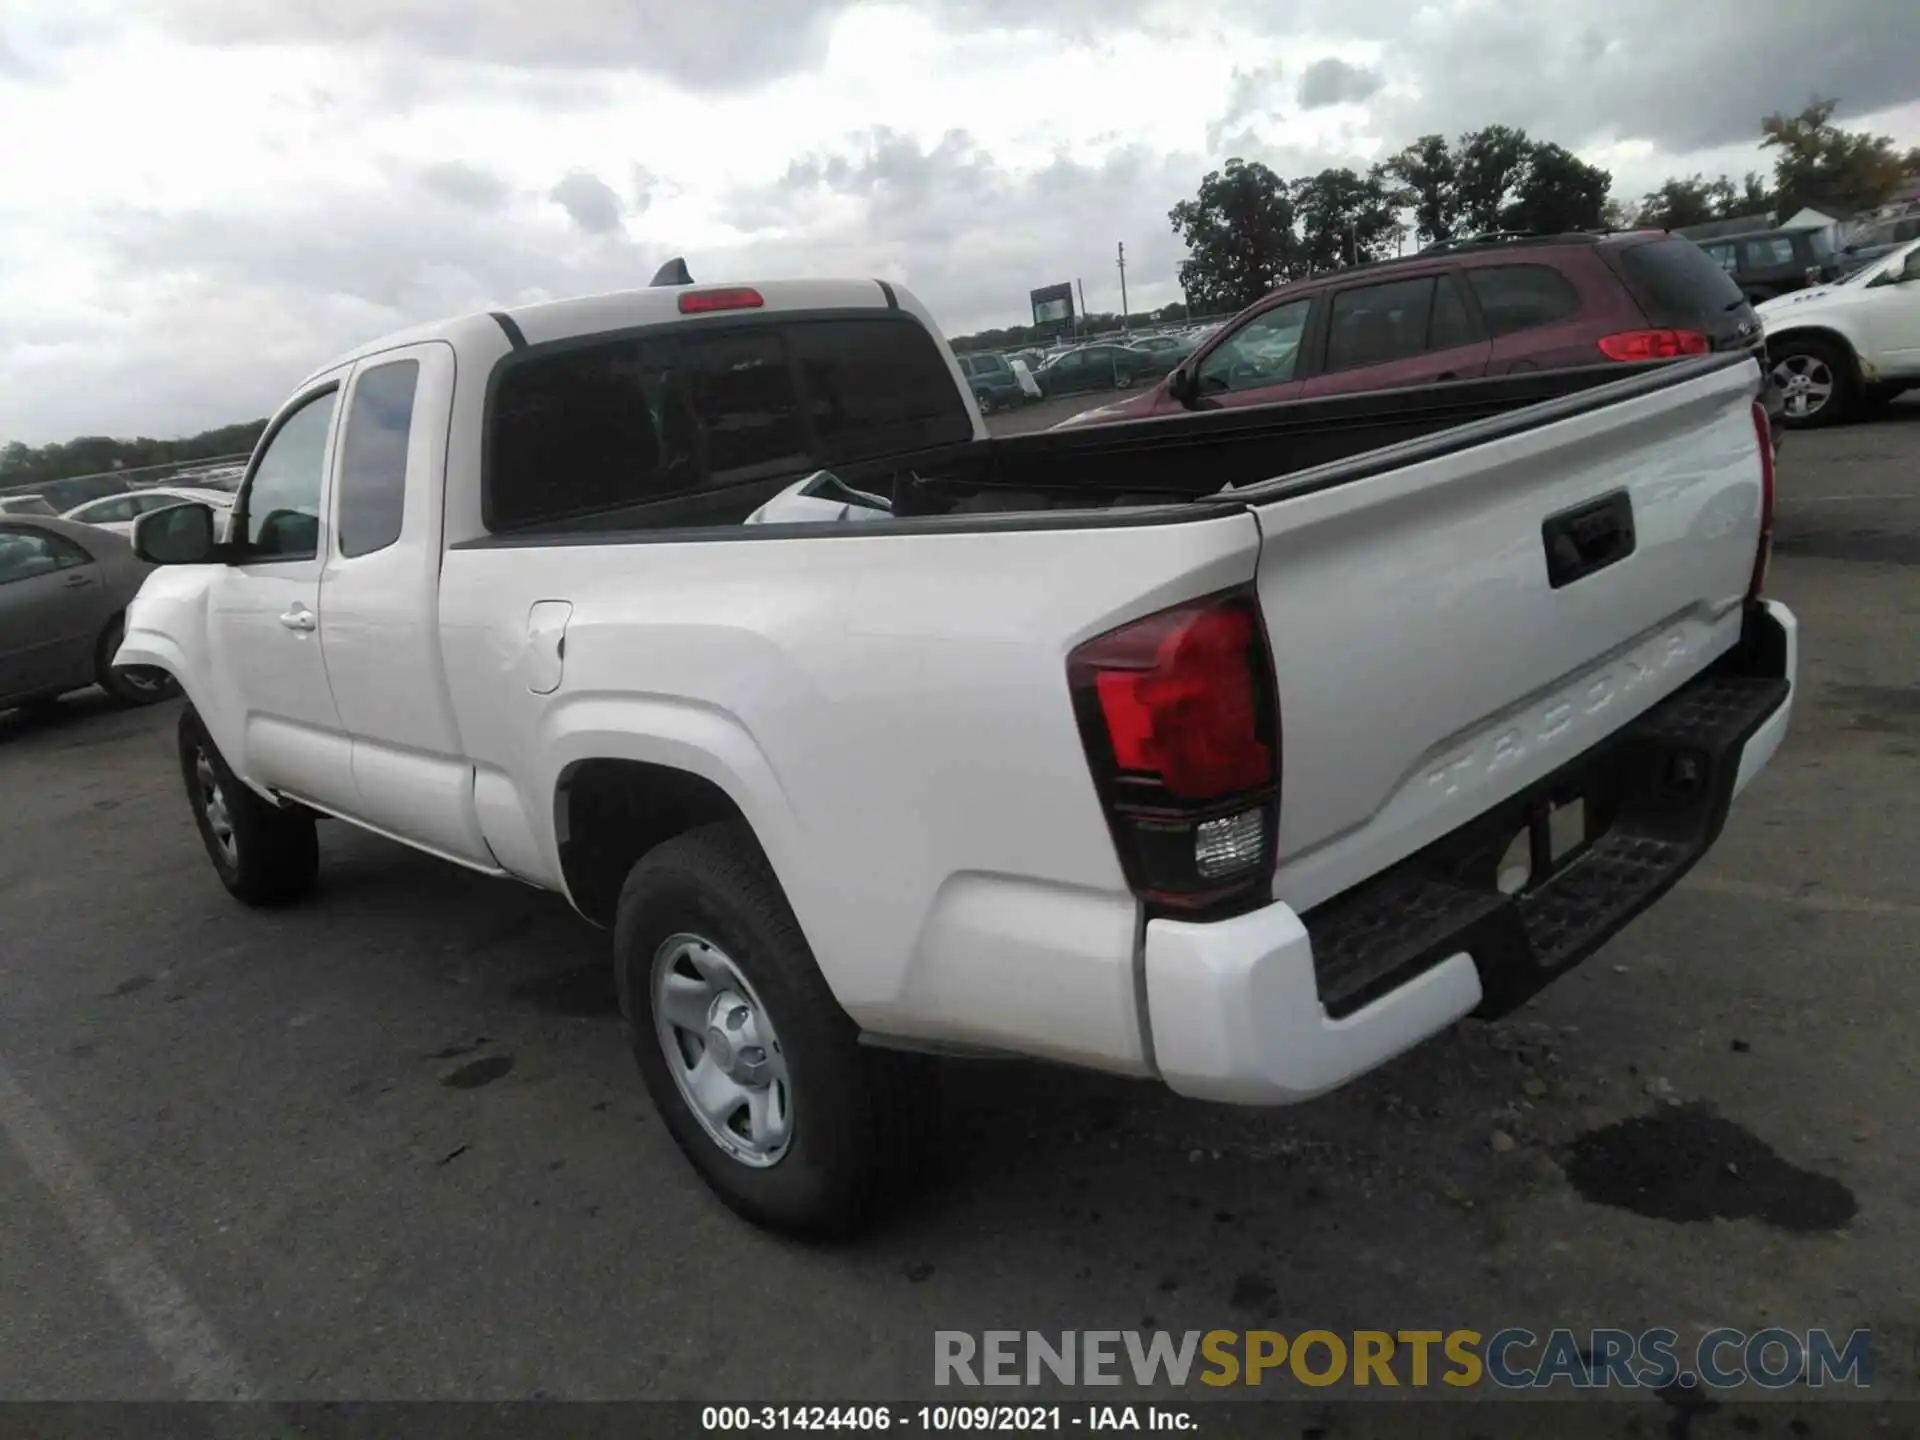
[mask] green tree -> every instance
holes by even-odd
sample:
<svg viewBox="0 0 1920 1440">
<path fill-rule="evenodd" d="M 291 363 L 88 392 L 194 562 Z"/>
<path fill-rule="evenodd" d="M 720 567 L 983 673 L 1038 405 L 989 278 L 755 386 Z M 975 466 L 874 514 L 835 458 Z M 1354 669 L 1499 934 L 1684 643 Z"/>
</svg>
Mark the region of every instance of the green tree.
<svg viewBox="0 0 1920 1440">
<path fill-rule="evenodd" d="M 1537 234 L 1552 234 L 1600 229 L 1604 223 L 1604 212 L 1612 177 L 1610 172 L 1591 166 L 1557 144 L 1543 142 L 1530 147 L 1521 175 L 1514 185 L 1514 198 L 1500 213 L 1500 228 Z"/>
<path fill-rule="evenodd" d="M 83 437 L 33 448 L 15 440 L 0 448 L 0 486 L 39 483 L 76 476 L 157 465 L 185 463 L 252 451 L 268 421 L 262 419 L 221 427 L 178 439 Z"/>
<path fill-rule="evenodd" d="M 1643 197 L 1636 222 L 1644 226 L 1671 229 L 1746 216 L 1770 214 L 1773 200 L 1760 173 L 1750 171 L 1739 185 L 1723 174 L 1709 182 L 1702 174 L 1672 178 Z"/>
<path fill-rule="evenodd" d="M 1830 122 L 1839 101 L 1817 97 L 1795 115 L 1771 114 L 1762 121 L 1762 147 L 1777 151 L 1773 166 L 1778 215 L 1783 219 L 1806 207 L 1844 216 L 1881 204 L 1902 179 L 1910 156 L 1897 151 L 1890 137 L 1846 131 Z"/>
<path fill-rule="evenodd" d="M 1462 135 L 1458 148 L 1456 189 L 1459 226 L 1468 234 L 1492 232 L 1505 228 L 1505 214 L 1515 201 L 1518 188 L 1526 176 L 1533 144 L 1524 131 L 1503 125 L 1492 125 Z"/>
<path fill-rule="evenodd" d="M 1386 256 L 1400 232 L 1392 194 L 1383 175 L 1378 170 L 1363 178 L 1348 168 L 1329 168 L 1311 177 L 1294 182 L 1290 188 L 1306 262 L 1312 270 L 1325 270 Z"/>
<path fill-rule="evenodd" d="M 1671 178 L 1643 197 L 1638 214 L 1638 224 L 1650 228 L 1673 229 L 1704 223 L 1716 217 L 1716 204 L 1712 186 L 1699 174 L 1684 178 Z"/>
<path fill-rule="evenodd" d="M 1724 193 L 1716 195 L 1716 219 L 1730 219 L 1738 216 L 1771 214 L 1774 207 L 1774 198 L 1763 176 L 1757 172 L 1747 172 L 1738 190 L 1728 181 Z"/>
<path fill-rule="evenodd" d="M 1398 203 L 1414 211 L 1416 236 L 1429 243 L 1453 239 L 1458 222 L 1458 165 L 1445 136 L 1438 134 L 1425 135 L 1383 163 L 1382 171 L 1399 185 Z"/>
<path fill-rule="evenodd" d="M 1288 185 L 1266 165 L 1234 158 L 1202 179 L 1196 198 L 1178 203 L 1168 212 L 1173 230 L 1185 241 L 1189 254 L 1179 267 L 1179 279 L 1190 303 L 1203 310 L 1237 309 L 1254 302 L 1285 281 L 1305 272 L 1304 258 L 1294 228 L 1295 212 Z"/>
</svg>

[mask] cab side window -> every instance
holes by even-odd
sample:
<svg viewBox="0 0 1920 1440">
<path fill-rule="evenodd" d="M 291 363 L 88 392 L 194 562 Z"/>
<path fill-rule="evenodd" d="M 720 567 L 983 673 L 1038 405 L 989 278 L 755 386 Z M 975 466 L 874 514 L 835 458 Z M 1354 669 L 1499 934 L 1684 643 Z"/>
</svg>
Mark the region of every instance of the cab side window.
<svg viewBox="0 0 1920 1440">
<path fill-rule="evenodd" d="M 337 390 L 330 390 L 309 400 L 279 427 L 257 466 L 242 502 L 245 508 L 245 537 L 248 562 L 283 562 L 316 557 L 323 483 Z"/>
<path fill-rule="evenodd" d="M 417 359 L 382 364 L 362 371 L 356 381 L 348 412 L 336 487 L 340 554 L 355 557 L 382 550 L 399 540 L 404 518 L 407 462 L 415 397 L 421 367 Z"/>
</svg>

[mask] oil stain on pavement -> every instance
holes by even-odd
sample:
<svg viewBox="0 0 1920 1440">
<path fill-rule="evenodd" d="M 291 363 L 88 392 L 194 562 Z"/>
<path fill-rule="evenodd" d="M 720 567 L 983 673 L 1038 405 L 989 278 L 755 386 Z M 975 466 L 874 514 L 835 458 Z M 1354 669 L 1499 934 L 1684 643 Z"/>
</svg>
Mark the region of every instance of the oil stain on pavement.
<svg viewBox="0 0 1920 1440">
<path fill-rule="evenodd" d="M 1848 1223 L 1858 1211 L 1855 1196 L 1841 1181 L 1792 1165 L 1750 1131 L 1695 1104 L 1628 1119 L 1581 1135 L 1568 1146 L 1561 1163 L 1570 1183 L 1586 1199 L 1654 1218 L 1681 1222 L 1754 1218 L 1788 1231 L 1807 1233 L 1836 1230 Z"/>
<path fill-rule="evenodd" d="M 511 1056 L 497 1055 L 481 1058 L 459 1067 L 442 1078 L 441 1083 L 445 1086 L 458 1089 L 475 1089 L 491 1083 L 503 1077 L 511 1071 L 514 1063 Z"/>
</svg>

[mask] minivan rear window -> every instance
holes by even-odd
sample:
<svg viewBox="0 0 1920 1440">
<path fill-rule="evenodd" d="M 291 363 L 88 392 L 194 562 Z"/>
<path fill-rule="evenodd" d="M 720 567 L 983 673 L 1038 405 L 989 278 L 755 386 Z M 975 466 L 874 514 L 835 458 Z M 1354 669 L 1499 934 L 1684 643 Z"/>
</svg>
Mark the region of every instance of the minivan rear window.
<svg viewBox="0 0 1920 1440">
<path fill-rule="evenodd" d="M 1627 285 L 1652 325 L 1704 329 L 1744 302 L 1744 294 L 1726 271 L 1692 241 L 1674 235 L 1663 239 L 1624 247 L 1617 254 Z"/>
<path fill-rule="evenodd" d="M 560 346 L 505 358 L 497 372 L 489 401 L 482 494 L 484 522 L 495 533 L 589 517 L 650 529 L 737 522 L 790 479 L 814 469 L 969 441 L 973 415 L 932 335 L 909 317 L 877 316 L 812 319 L 679 329 Z"/>
</svg>

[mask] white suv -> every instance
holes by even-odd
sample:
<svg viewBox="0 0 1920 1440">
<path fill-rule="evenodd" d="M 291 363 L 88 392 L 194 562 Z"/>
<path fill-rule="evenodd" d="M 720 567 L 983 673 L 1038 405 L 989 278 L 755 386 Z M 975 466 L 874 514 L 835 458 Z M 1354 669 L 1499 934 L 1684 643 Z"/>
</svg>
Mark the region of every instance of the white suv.
<svg viewBox="0 0 1920 1440">
<path fill-rule="evenodd" d="M 1836 423 L 1920 386 L 1920 240 L 1905 244 L 1843 281 L 1782 296 L 1755 307 L 1764 325 L 1773 378 L 1784 394 L 1786 424 L 1800 428 Z"/>
</svg>

